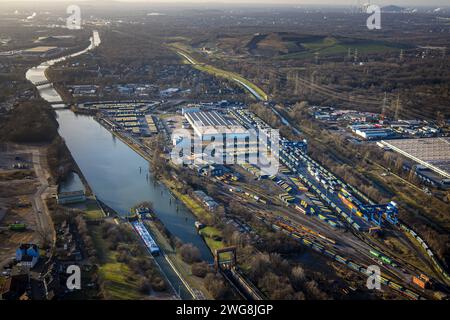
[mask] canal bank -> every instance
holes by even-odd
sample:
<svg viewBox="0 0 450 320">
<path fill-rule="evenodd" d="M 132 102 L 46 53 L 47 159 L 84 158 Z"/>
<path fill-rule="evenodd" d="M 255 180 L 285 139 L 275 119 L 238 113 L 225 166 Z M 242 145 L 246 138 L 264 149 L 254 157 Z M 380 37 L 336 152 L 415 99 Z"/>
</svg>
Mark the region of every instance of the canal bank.
<svg viewBox="0 0 450 320">
<path fill-rule="evenodd" d="M 50 85 L 38 86 L 37 88 L 42 98 L 54 106 L 59 126 L 59 131 L 87 183 L 99 200 L 113 210 L 121 215 L 127 215 L 130 209 L 137 204 L 146 201 L 154 203 L 154 211 L 156 215 L 170 232 L 184 243 L 191 243 L 199 249 L 203 260 L 211 263 L 213 259 L 211 252 L 203 240 L 198 234 L 194 224 L 196 219 L 180 201 L 176 200 L 167 188 L 153 179 L 147 159 L 151 154 L 142 154 L 139 149 L 120 139 L 98 123 L 92 116 L 78 115 L 69 109 L 58 109 L 62 106 L 58 92 Z M 35 84 L 41 81 L 48 81 L 45 72 L 49 66 L 80 54 L 74 54 L 67 57 L 60 58 L 31 69 L 26 74 L 28 80 Z M 81 54 L 95 47 L 95 35 L 91 40 L 91 45 L 87 50 L 83 50 Z"/>
<path fill-rule="evenodd" d="M 204 208 L 197 200 L 185 194 L 182 194 L 178 191 L 176 179 L 168 179 L 164 177 L 159 177 L 157 182 L 168 189 L 174 199 L 181 202 L 197 219 L 199 221 L 205 221 L 213 218 L 211 213 Z M 150 162 L 152 161 L 151 149 L 131 137 L 121 134 L 121 131 L 113 130 L 106 121 L 104 121 L 100 118 L 96 118 L 107 130 L 139 154 Z M 200 232 L 199 233 L 200 237 L 202 238 L 209 249 L 212 255 L 214 255 L 215 249 L 226 246 L 220 241 L 218 241 L 207 238 Z M 221 233 L 221 231 L 213 227 L 208 227 L 213 229 L 214 233 Z"/>
<path fill-rule="evenodd" d="M 152 178 L 148 161 L 150 154 L 145 153 L 125 139 L 120 139 L 97 122 L 92 116 L 78 115 L 68 109 L 57 109 L 56 112 L 60 136 L 64 139 L 67 146 L 87 183 L 99 199 L 112 209 L 122 215 L 126 215 L 130 208 L 141 202 L 148 201 L 154 204 L 155 213 L 171 233 L 185 243 L 191 243 L 198 247 L 202 254 L 202 258 L 208 262 L 212 262 L 212 255 L 197 232 L 194 225 L 196 219 L 179 201 L 174 199 L 171 193 L 167 189 Z M 27 71 L 26 76 L 34 85 L 44 82 L 50 83 L 46 76 L 46 71 L 48 67 L 72 57 L 76 57 L 97 47 L 101 42 L 97 31 L 93 31 L 90 47 L 77 53 L 45 62 Z M 56 107 L 60 106 L 61 99 L 57 91 L 50 85 L 38 86 L 36 86 L 42 98 Z"/>
</svg>

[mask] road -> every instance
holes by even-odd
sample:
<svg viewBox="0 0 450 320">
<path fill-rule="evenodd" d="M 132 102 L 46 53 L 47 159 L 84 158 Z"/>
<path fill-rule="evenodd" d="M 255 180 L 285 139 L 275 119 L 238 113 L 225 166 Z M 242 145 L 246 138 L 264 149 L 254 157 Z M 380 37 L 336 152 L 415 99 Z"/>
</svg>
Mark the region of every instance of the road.
<svg viewBox="0 0 450 320">
<path fill-rule="evenodd" d="M 194 65 L 195 65 L 198 63 L 194 60 L 189 56 L 185 54 L 180 51 L 178 51 L 178 54 L 182 56 L 190 63 Z"/>
<path fill-rule="evenodd" d="M 50 193 L 50 187 L 48 182 L 50 175 L 44 164 L 45 158 L 41 148 L 30 148 L 27 149 L 32 155 L 32 160 L 36 176 L 39 182 L 39 186 L 38 189 L 32 198 L 32 206 L 36 216 L 38 229 L 41 236 L 45 237 L 45 239 L 51 240 L 51 248 L 54 248 L 56 240 L 56 234 L 51 216 L 48 209 L 46 201 Z M 50 239 L 48 239 L 48 235 L 50 235 Z"/>
</svg>

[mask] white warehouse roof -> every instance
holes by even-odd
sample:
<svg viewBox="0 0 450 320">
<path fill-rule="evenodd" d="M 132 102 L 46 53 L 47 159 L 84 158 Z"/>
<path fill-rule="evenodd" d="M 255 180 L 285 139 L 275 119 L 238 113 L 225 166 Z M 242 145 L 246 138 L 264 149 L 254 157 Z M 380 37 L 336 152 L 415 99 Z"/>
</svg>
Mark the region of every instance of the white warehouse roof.
<svg viewBox="0 0 450 320">
<path fill-rule="evenodd" d="M 407 157 L 436 172 L 447 178 L 450 178 L 450 137 L 440 137 L 438 138 L 405 139 L 382 141 L 383 144 Z"/>
</svg>

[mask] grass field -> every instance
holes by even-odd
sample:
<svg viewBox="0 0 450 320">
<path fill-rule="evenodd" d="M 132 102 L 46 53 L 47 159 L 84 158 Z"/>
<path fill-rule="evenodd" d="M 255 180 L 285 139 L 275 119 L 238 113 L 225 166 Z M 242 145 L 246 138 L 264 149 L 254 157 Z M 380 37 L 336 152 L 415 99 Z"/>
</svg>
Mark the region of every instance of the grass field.
<svg viewBox="0 0 450 320">
<path fill-rule="evenodd" d="M 86 208 L 85 213 L 88 219 L 93 220 L 95 220 L 100 219 L 104 217 L 104 215 L 102 211 L 99 207 L 96 201 L 94 200 L 89 199 L 86 204 Z"/>
<path fill-rule="evenodd" d="M 105 286 L 105 294 L 108 299 L 119 300 L 117 299 L 124 300 L 124 299 L 131 300 L 142 299 L 146 297 L 138 292 L 138 288 L 136 283 L 129 280 L 127 275 L 131 275 L 131 272 L 127 266 L 121 263 L 116 262 L 112 261 L 101 266 L 99 270 L 100 274 L 104 280 Z M 110 259 L 113 260 L 114 258 Z"/>
<path fill-rule="evenodd" d="M 26 170 L 7 170 L 0 172 L 0 181 L 20 180 L 29 177 L 35 178 L 35 174 L 33 170 L 29 170 L 25 169 Z"/>
<path fill-rule="evenodd" d="M 353 52 L 357 49 L 359 54 L 366 54 L 395 51 L 400 51 L 402 47 L 400 44 L 395 44 L 385 43 L 378 41 L 349 41 L 341 40 L 331 37 L 327 37 L 322 39 L 304 43 L 302 43 L 302 46 L 309 50 L 306 51 L 283 55 L 275 58 L 281 60 L 294 59 L 311 58 L 317 53 L 323 56 L 342 55 L 346 55 L 349 49 Z"/>
<path fill-rule="evenodd" d="M 326 38 L 308 42 L 304 43 L 302 43 L 303 47 L 304 47 L 311 50 L 319 50 L 336 45 L 337 44 L 337 40 L 334 38 L 330 37 L 326 37 Z"/>
<path fill-rule="evenodd" d="M 175 197 L 182 201 L 191 212 L 200 220 L 207 220 L 211 217 L 211 213 L 207 211 L 207 210 L 191 197 L 190 196 L 186 194 L 182 194 L 176 190 L 177 185 L 176 181 L 164 179 L 163 183 L 168 187 L 170 188 Z"/>
<path fill-rule="evenodd" d="M 221 240 L 217 240 L 222 238 L 222 232 L 218 229 L 214 227 L 208 226 L 200 230 L 200 234 L 204 237 L 205 241 L 212 252 L 215 253 L 215 250 L 220 249 L 225 247 L 225 243 Z M 226 252 L 220 255 L 222 260 L 223 259 L 231 259 L 231 253 Z"/>
<path fill-rule="evenodd" d="M 200 233 L 204 238 L 207 244 L 213 253 L 217 249 L 219 249 L 225 247 L 224 243 L 220 240 L 216 240 L 216 239 L 220 239 L 222 238 L 222 234 L 220 230 L 214 227 L 208 226 L 199 231 L 201 232 Z"/>
<path fill-rule="evenodd" d="M 0 277 L 0 289 L 6 281 L 6 278 Z"/>
</svg>

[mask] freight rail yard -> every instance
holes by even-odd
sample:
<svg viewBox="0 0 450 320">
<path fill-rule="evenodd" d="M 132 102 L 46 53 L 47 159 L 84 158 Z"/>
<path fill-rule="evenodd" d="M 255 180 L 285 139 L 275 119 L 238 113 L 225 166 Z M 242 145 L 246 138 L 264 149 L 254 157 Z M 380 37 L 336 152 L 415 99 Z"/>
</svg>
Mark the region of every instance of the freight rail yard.
<svg viewBox="0 0 450 320">
<path fill-rule="evenodd" d="M 356 189 L 329 171 L 307 154 L 308 145 L 306 140 L 292 141 L 280 136 L 280 167 L 276 175 L 264 175 L 257 166 L 247 163 L 225 165 L 227 173 L 216 174 L 212 180 L 219 188 L 220 196 L 214 199 L 222 203 L 237 201 L 243 203 L 249 212 L 265 225 L 274 231 L 284 233 L 309 249 L 366 277 L 368 267 L 376 264 L 381 269 L 381 284 L 407 299 L 435 299 L 443 294 L 436 295 L 436 289 L 440 292 L 447 290 L 448 275 L 429 247 L 416 232 L 398 220 L 398 208 L 396 203 L 376 204 Z M 246 108 L 241 106 L 224 108 L 210 104 L 195 108 L 191 107 L 184 110 L 186 118 L 196 117 L 194 113 L 201 112 L 206 126 L 211 126 L 208 116 L 233 125 L 227 128 L 239 129 L 239 135 L 245 136 L 245 130 L 269 130 L 269 126 Z M 397 255 L 374 235 L 381 230 L 390 233 L 404 246 L 410 250 L 408 256 Z M 174 127 L 171 115 L 164 114 L 164 120 L 155 109 L 151 117 L 156 120 L 163 129 L 158 132 L 167 135 L 167 142 L 171 141 L 168 136 Z M 223 272 L 232 285 L 236 288 L 236 276 L 232 277 L 231 269 L 225 268 Z M 135 141 L 134 146 L 145 149 L 136 136 L 127 135 L 130 141 Z M 423 249 L 423 252 L 418 252 L 412 241 L 416 241 Z M 115 121 L 106 125 L 112 130 L 119 124 Z M 140 232 L 138 226 L 133 226 L 145 241 L 146 236 Z M 182 127 L 193 129 L 185 120 Z M 242 145 L 234 146 L 242 152 Z M 255 185 L 254 180 L 260 181 L 261 185 Z M 103 122 L 109 118 L 101 118 Z M 238 178 L 246 175 L 246 179 Z M 206 134 L 201 130 L 200 135 Z M 193 165 L 192 169 L 199 169 Z"/>
<path fill-rule="evenodd" d="M 361 3 L 309 4 L 298 1 L 179 1 L 178 5 L 149 1 L 80 1 L 74 4 L 56 0 L 34 4 L 29 0 L 16 1 L 0 0 L 0 185 L 0 302 L 35 300 L 141 301 L 144 307 L 153 305 L 179 317 L 213 318 L 217 316 L 283 318 L 281 314 L 305 313 L 310 304 L 315 315 L 329 311 L 334 317 L 342 303 L 347 315 L 362 315 L 379 303 L 378 313 L 393 315 L 382 306 L 397 300 L 412 301 L 398 312 L 413 312 L 429 299 L 435 307 L 450 299 L 450 135 L 449 80 L 450 6 L 438 0 L 420 4 L 418 0 L 404 0 L 399 3 Z M 320 303 L 334 306 L 320 309 Z"/>
<path fill-rule="evenodd" d="M 347 267 L 360 274 L 367 275 L 367 266 L 378 265 L 382 272 L 381 283 L 407 299 L 436 299 L 434 290 L 429 285 L 433 282 L 433 288 L 445 288 L 449 277 L 434 256 L 432 251 L 421 238 L 398 219 L 398 208 L 396 203 L 375 204 L 354 187 L 348 184 L 307 155 L 307 140 L 293 141 L 280 137 L 280 169 L 276 175 L 269 176 L 261 174 L 259 168 L 251 164 L 233 164 L 226 167 L 234 173 L 216 177 L 215 183 L 221 186 L 219 200 L 225 203 L 235 200 L 241 201 L 255 217 L 272 229 L 286 234 L 312 250 Z M 267 124 L 247 109 L 233 107 L 221 111 L 222 116 L 234 118 L 242 127 L 259 131 L 271 129 Z M 381 230 L 387 232 L 408 248 L 414 259 L 394 253 L 374 235 Z M 412 236 L 422 247 L 424 252 L 418 252 L 409 238 Z M 250 177 L 250 181 L 234 178 L 243 172 Z M 251 180 L 258 180 L 262 185 L 256 186 Z M 201 109 L 204 114 L 207 110 Z"/>
<path fill-rule="evenodd" d="M 409 299 L 435 299 L 447 291 L 448 275 L 429 247 L 416 232 L 400 221 L 398 217 L 399 208 L 395 202 L 375 203 L 369 199 L 356 188 L 331 172 L 308 155 L 308 142 L 302 138 L 302 133 L 295 127 L 299 140 L 293 141 L 279 136 L 279 150 L 268 150 L 279 156 L 280 168 L 275 175 L 264 175 L 258 166 L 249 163 L 229 164 L 224 165 L 224 172 L 210 175 L 220 191 L 220 196 L 210 200 L 217 205 L 209 207 L 209 202 L 204 204 L 211 211 L 220 203 L 241 202 L 253 216 L 273 231 L 284 233 L 305 247 L 367 278 L 369 266 L 378 265 L 381 271 L 381 283 L 399 296 Z M 173 130 L 181 128 L 191 130 L 193 135 L 198 135 L 204 143 L 210 141 L 216 130 L 224 130 L 240 141 L 248 137 L 247 131 L 266 132 L 272 128 L 243 105 L 227 104 L 191 104 L 174 114 L 159 111 L 159 102 L 125 103 L 110 102 L 99 104 L 94 103 L 78 106 L 78 111 L 96 114 L 99 121 L 112 131 L 123 137 L 144 154 L 148 154 L 148 147 L 144 145 L 147 137 L 162 134 L 167 143 L 177 144 L 179 139 L 170 136 Z M 382 229 L 409 250 L 407 255 L 400 255 L 387 246 L 376 236 Z M 158 244 L 149 236 L 145 227 L 133 226 L 152 255 L 159 251 Z M 239 286 L 239 279 L 245 279 L 244 275 L 225 266 L 222 273 L 234 288 L 251 287 L 251 282 L 246 286 Z M 235 141 L 233 151 L 235 155 L 254 154 L 255 144 L 242 144 Z M 285 125 L 291 125 L 280 113 L 275 113 Z M 242 297 L 252 296 L 242 290 L 238 290 Z M 267 146 L 276 145 L 273 140 Z M 251 226 L 245 227 L 254 233 Z M 424 250 L 417 251 L 417 245 Z M 191 165 L 191 169 L 200 169 Z M 255 184 L 255 179 L 261 183 Z"/>
</svg>

